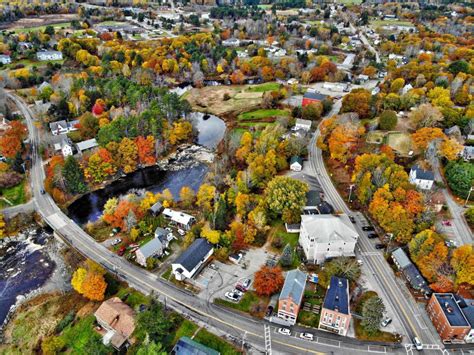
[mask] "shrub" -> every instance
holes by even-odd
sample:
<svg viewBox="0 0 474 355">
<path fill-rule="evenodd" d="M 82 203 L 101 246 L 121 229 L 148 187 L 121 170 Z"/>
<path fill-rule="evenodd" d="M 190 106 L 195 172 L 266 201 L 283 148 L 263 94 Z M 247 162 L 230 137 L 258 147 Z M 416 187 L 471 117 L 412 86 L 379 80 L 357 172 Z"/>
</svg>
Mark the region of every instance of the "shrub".
<svg viewBox="0 0 474 355">
<path fill-rule="evenodd" d="M 0 174 L 0 188 L 7 188 L 12 187 L 17 185 L 21 182 L 22 178 L 23 177 L 19 174 L 15 172 L 6 172 Z"/>
<path fill-rule="evenodd" d="M 60 333 L 74 320 L 75 316 L 75 312 L 76 311 L 72 310 L 57 324 L 55 329 L 55 333 L 59 334 Z"/>
<path fill-rule="evenodd" d="M 398 120 L 397 116 L 395 112 L 391 110 L 387 110 L 382 112 L 379 119 L 379 125 L 380 129 L 385 130 L 392 130 L 396 127 Z"/>
</svg>

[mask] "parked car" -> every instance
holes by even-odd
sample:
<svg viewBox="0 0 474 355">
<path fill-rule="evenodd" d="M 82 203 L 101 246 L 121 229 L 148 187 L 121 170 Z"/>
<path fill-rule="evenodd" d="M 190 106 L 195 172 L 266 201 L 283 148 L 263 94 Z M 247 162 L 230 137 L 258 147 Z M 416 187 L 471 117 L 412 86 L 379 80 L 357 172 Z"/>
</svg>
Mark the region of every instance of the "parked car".
<svg viewBox="0 0 474 355">
<path fill-rule="evenodd" d="M 268 305 L 265 315 L 266 317 L 270 317 L 272 315 L 274 308 L 274 307 L 270 305 L 269 307 Z"/>
<path fill-rule="evenodd" d="M 251 283 L 251 279 L 247 278 L 248 279 L 244 279 L 241 284 L 245 289 L 249 289 Z"/>
<path fill-rule="evenodd" d="M 374 239 L 378 237 L 379 236 L 375 233 L 368 233 L 367 237 L 370 239 Z"/>
<path fill-rule="evenodd" d="M 291 334 L 291 333 L 290 329 L 286 328 L 279 328 L 278 330 L 278 334 L 279 332 L 280 334 L 290 336 Z"/>
<path fill-rule="evenodd" d="M 117 254 L 120 256 L 123 256 L 126 250 L 126 248 L 127 247 L 124 246 L 120 247 L 118 251 L 117 250 Z"/>
<path fill-rule="evenodd" d="M 416 349 L 417 350 L 419 351 L 423 350 L 423 344 L 421 342 L 418 338 L 419 337 L 414 337 L 413 339 L 413 343 Z"/>
<path fill-rule="evenodd" d="M 375 248 L 378 249 L 383 249 L 386 247 L 384 246 L 386 245 L 379 243 L 375 245 Z"/>
<path fill-rule="evenodd" d="M 177 230 L 178 234 L 181 234 L 179 235 L 184 236 L 186 233 L 184 230 L 180 229 Z"/>
<path fill-rule="evenodd" d="M 225 295 L 225 297 L 235 302 L 237 302 L 241 299 L 240 298 L 238 295 L 233 292 L 226 292 Z"/>
<path fill-rule="evenodd" d="M 122 239 L 121 238 L 117 238 L 113 240 L 112 243 L 113 246 L 120 244 L 122 241 Z"/>
<path fill-rule="evenodd" d="M 166 227 L 165 230 L 169 232 L 172 232 L 172 228 L 168 227 Z"/>
<path fill-rule="evenodd" d="M 44 189 L 40 189 L 40 193 L 44 195 L 46 193 Z"/>
<path fill-rule="evenodd" d="M 237 289 L 233 289 L 233 291 L 231 291 L 239 297 L 242 297 L 243 296 L 243 292 Z"/>
<path fill-rule="evenodd" d="M 445 221 L 442 221 L 442 225 L 445 226 L 452 226 L 452 225 L 451 221 L 447 220 L 443 220 Z"/>
<path fill-rule="evenodd" d="M 349 218 L 351 222 L 355 224 L 356 222 L 355 218 L 353 217 L 355 216 L 349 215 Z"/>
<path fill-rule="evenodd" d="M 309 333 L 301 333 L 300 336 L 301 339 L 313 341 L 314 337 L 313 339 L 313 334 Z"/>
<path fill-rule="evenodd" d="M 381 323 L 381 326 L 384 327 L 388 326 L 392 321 L 392 319 L 388 317 L 389 318 L 385 318 Z"/>
<path fill-rule="evenodd" d="M 373 231 L 375 230 L 373 226 L 363 226 L 362 229 L 364 231 Z"/>
</svg>

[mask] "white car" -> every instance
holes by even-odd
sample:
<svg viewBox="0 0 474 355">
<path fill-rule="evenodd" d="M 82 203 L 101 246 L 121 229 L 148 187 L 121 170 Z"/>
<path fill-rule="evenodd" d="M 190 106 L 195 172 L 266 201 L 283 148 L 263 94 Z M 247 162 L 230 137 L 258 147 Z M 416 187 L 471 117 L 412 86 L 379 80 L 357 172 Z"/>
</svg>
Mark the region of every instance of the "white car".
<svg viewBox="0 0 474 355">
<path fill-rule="evenodd" d="M 169 232 L 172 232 L 172 229 L 170 227 L 166 227 L 165 230 Z"/>
<path fill-rule="evenodd" d="M 180 229 L 177 230 L 178 234 L 181 234 L 179 235 L 184 236 L 186 233 L 184 230 Z"/>
<path fill-rule="evenodd" d="M 233 291 L 231 291 L 239 297 L 242 297 L 243 296 L 243 292 L 240 291 L 236 289 L 233 289 Z"/>
<path fill-rule="evenodd" d="M 389 318 L 385 318 L 381 323 L 381 326 L 384 327 L 388 326 L 392 321 L 392 319 L 388 317 Z"/>
<path fill-rule="evenodd" d="M 300 336 L 301 339 L 313 341 L 314 337 L 313 338 L 313 334 L 309 333 L 301 333 Z"/>
<path fill-rule="evenodd" d="M 112 242 L 112 246 L 113 244 L 114 246 L 120 244 L 122 241 L 122 239 L 118 238 L 116 240 L 115 238 Z"/>
<path fill-rule="evenodd" d="M 236 294 L 232 292 L 226 292 L 225 295 L 225 297 L 235 302 L 238 302 L 240 299 L 240 297 Z"/>
<path fill-rule="evenodd" d="M 290 329 L 286 328 L 279 328 L 278 330 L 278 334 L 279 332 L 280 334 L 290 336 L 291 334 L 291 333 Z"/>
<path fill-rule="evenodd" d="M 416 350 L 420 351 L 423 350 L 423 346 L 421 342 L 418 338 L 419 337 L 414 337 L 413 339 L 413 343 L 416 349 Z"/>
</svg>

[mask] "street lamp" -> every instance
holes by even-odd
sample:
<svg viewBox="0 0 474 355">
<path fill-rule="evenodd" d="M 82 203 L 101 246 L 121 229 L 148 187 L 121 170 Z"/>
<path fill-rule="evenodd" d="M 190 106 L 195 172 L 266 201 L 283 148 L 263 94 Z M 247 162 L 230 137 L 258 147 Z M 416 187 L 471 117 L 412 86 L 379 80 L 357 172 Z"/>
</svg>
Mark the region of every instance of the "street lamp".
<svg viewBox="0 0 474 355">
<path fill-rule="evenodd" d="M 464 204 L 464 207 L 466 207 L 467 203 L 469 200 L 471 192 L 474 190 L 474 187 L 471 186 L 467 197 Z"/>
</svg>

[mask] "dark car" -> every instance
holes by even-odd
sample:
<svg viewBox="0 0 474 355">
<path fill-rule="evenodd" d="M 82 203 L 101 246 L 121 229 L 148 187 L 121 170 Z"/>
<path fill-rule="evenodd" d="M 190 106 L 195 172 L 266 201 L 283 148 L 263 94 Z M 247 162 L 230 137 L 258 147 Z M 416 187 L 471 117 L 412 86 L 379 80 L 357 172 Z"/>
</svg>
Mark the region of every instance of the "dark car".
<svg viewBox="0 0 474 355">
<path fill-rule="evenodd" d="M 385 245 L 383 244 L 379 244 L 381 243 L 375 245 L 376 250 L 377 249 L 384 249 L 385 247 Z"/>
<path fill-rule="evenodd" d="M 274 307 L 272 306 L 268 306 L 268 308 L 267 308 L 265 316 L 268 317 L 270 317 L 272 315 Z"/>
<path fill-rule="evenodd" d="M 367 237 L 370 239 L 374 239 L 378 237 L 379 236 L 375 233 L 368 233 Z"/>
<path fill-rule="evenodd" d="M 356 222 L 355 218 L 351 215 L 350 214 L 349 218 L 352 223 L 356 223 Z"/>
<path fill-rule="evenodd" d="M 362 229 L 364 231 L 373 231 L 375 230 L 373 226 L 363 226 Z"/>
<path fill-rule="evenodd" d="M 126 248 L 127 247 L 123 246 L 118 249 L 117 253 L 119 256 L 123 256 L 125 254 Z"/>
<path fill-rule="evenodd" d="M 40 189 L 40 192 L 41 194 L 45 194 L 45 190 L 44 189 Z"/>
</svg>

